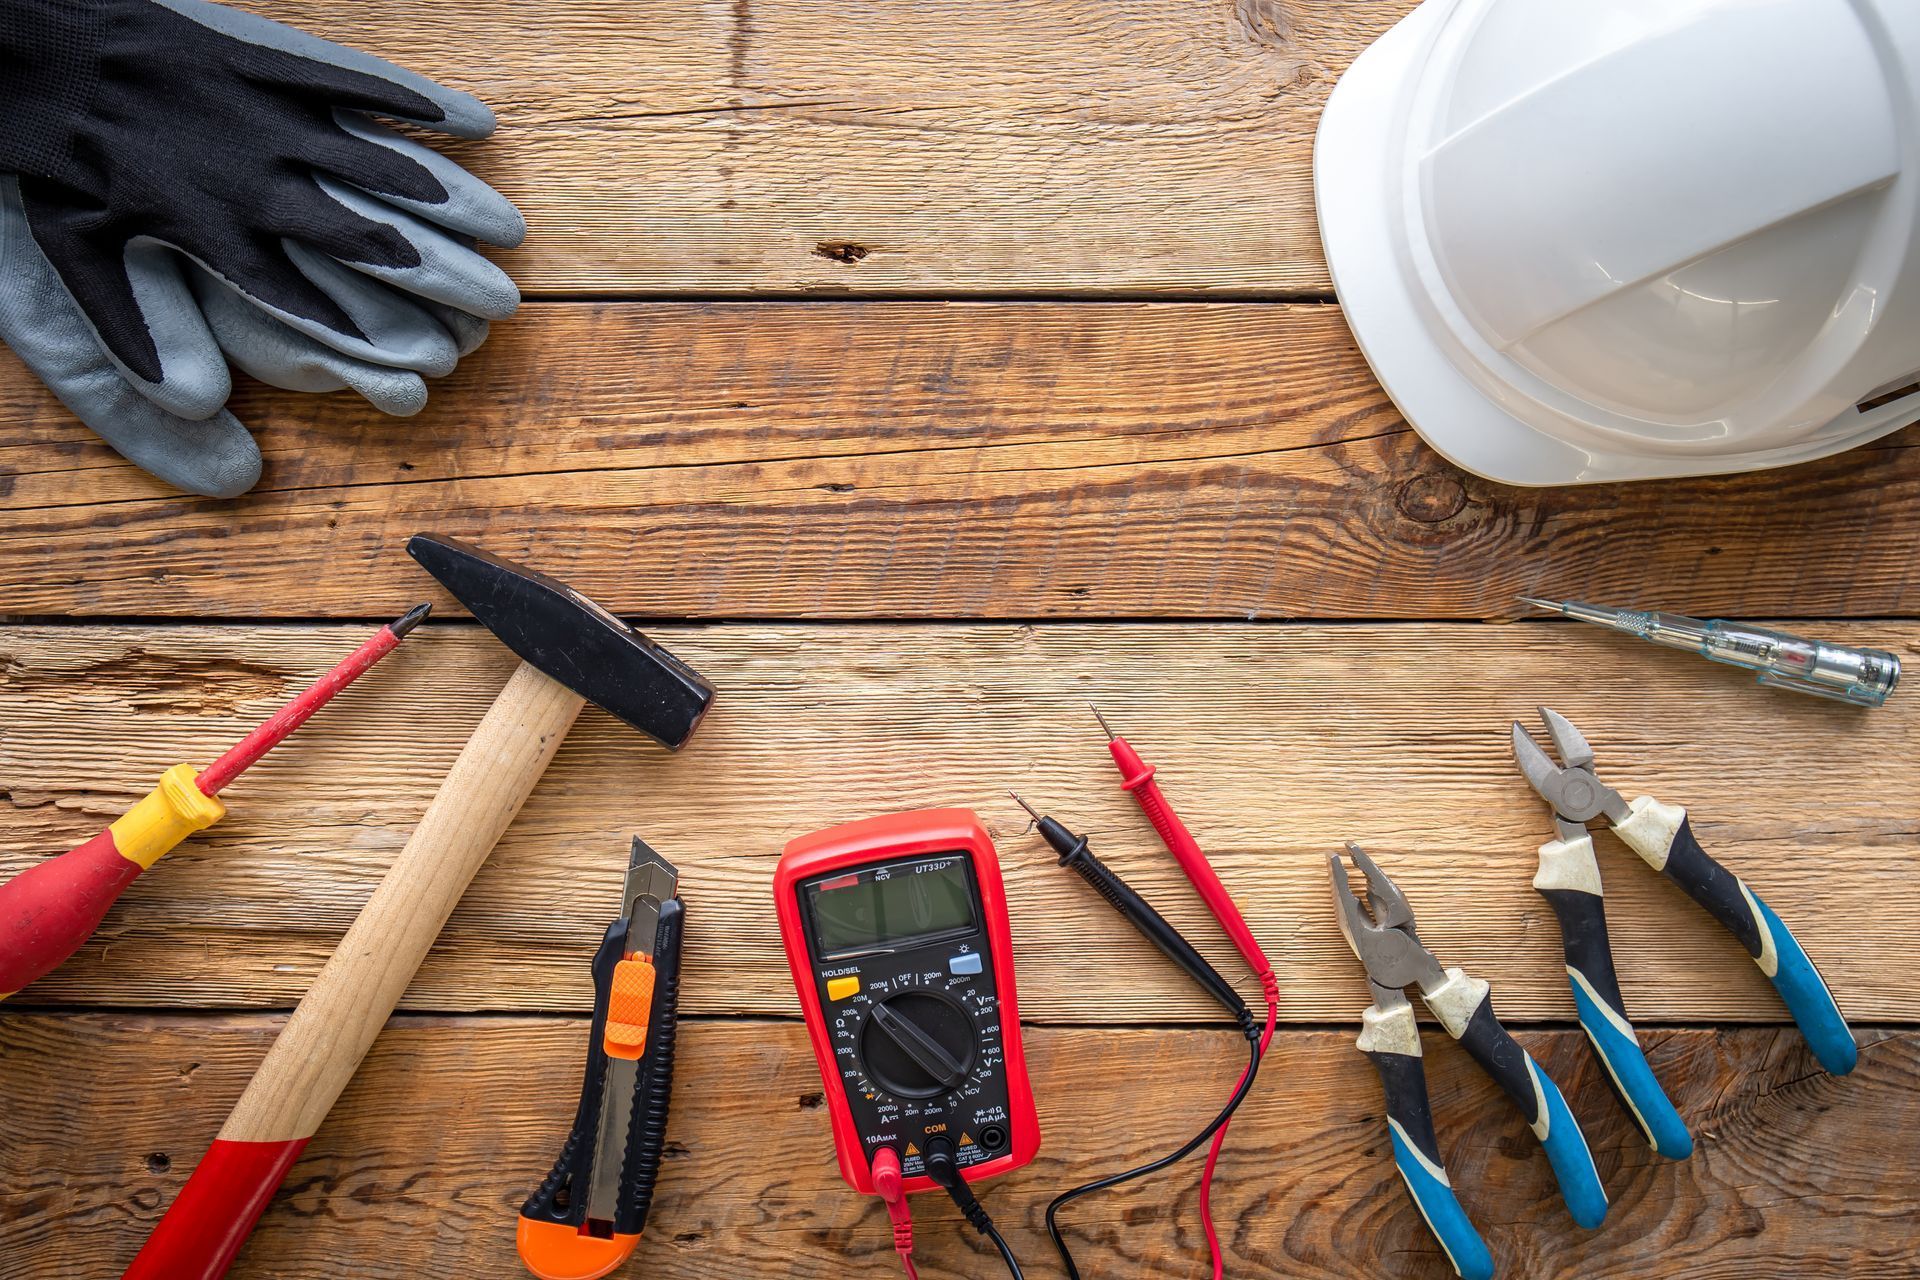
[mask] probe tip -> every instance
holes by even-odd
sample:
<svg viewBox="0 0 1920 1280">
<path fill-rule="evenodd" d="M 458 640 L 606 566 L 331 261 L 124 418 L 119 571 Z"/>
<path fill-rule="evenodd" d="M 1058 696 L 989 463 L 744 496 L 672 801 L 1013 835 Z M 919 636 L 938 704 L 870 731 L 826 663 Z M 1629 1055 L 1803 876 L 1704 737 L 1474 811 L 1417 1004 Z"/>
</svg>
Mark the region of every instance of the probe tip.
<svg viewBox="0 0 1920 1280">
<path fill-rule="evenodd" d="M 1110 741 L 1116 740 L 1117 736 L 1096 705 L 1089 703 L 1089 708 Z"/>
<path fill-rule="evenodd" d="M 1526 595 L 1516 597 L 1521 601 L 1538 609 L 1554 612 L 1562 612 L 1564 607 L 1561 603 L 1537 597 Z"/>
<path fill-rule="evenodd" d="M 389 625 L 389 629 L 396 638 L 403 638 L 413 630 L 430 614 L 432 606 L 430 602 L 423 602 L 408 611 Z"/>
<path fill-rule="evenodd" d="M 1038 812 L 1013 790 L 1009 789 L 1008 793 L 1011 798 L 1037 822 L 1041 820 L 1041 816 Z"/>
</svg>

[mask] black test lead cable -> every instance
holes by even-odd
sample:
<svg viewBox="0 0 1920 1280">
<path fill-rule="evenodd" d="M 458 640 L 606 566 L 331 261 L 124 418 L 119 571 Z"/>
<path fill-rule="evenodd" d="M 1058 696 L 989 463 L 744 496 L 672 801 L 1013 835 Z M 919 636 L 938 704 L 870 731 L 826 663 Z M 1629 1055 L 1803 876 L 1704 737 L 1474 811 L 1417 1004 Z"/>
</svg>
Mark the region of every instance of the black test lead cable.
<svg viewBox="0 0 1920 1280">
<path fill-rule="evenodd" d="M 1176 1152 L 1124 1172 L 1083 1184 L 1057 1196 L 1045 1212 L 1048 1232 L 1071 1280 L 1079 1280 L 1079 1273 L 1057 1223 L 1058 1211 L 1073 1200 L 1164 1170 L 1193 1153 L 1227 1125 L 1252 1088 L 1262 1059 L 1261 1030 L 1244 1000 L 1168 921 L 1091 853 L 1086 836 L 1075 835 L 1059 822 L 1036 811 L 1016 793 L 1008 792 L 1033 819 L 1040 834 L 1058 854 L 1060 864 L 1075 871 L 1115 909 L 1232 1015 L 1249 1045 L 1250 1064 L 1226 1106 L 1208 1126 Z"/>
<path fill-rule="evenodd" d="M 1083 1184 L 1060 1194 L 1048 1206 L 1045 1216 L 1048 1233 L 1071 1280 L 1080 1280 L 1080 1275 L 1057 1221 L 1058 1212 L 1069 1203 L 1091 1193 L 1111 1188 L 1165 1169 L 1184 1159 L 1205 1144 L 1230 1121 L 1249 1092 L 1257 1075 L 1262 1056 L 1257 1031 L 1249 1038 L 1250 1064 L 1231 1099 L 1207 1127 L 1175 1152 L 1121 1173 Z"/>
<path fill-rule="evenodd" d="M 996 1247 L 1009 1272 L 1011 1280 L 1024 1280 L 1023 1272 L 1015 1256 L 988 1214 L 959 1173 L 951 1140 L 940 1136 L 929 1143 L 926 1155 L 926 1176 L 945 1190 L 970 1224 Z"/>
</svg>

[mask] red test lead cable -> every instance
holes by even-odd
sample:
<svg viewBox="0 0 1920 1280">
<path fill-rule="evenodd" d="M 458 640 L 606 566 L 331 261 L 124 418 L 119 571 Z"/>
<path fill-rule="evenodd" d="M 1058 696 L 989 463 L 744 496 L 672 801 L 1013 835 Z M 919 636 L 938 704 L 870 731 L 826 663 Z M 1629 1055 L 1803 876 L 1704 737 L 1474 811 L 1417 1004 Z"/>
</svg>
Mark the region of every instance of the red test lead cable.
<svg viewBox="0 0 1920 1280">
<path fill-rule="evenodd" d="M 1090 708 L 1108 737 L 1109 750 L 1122 778 L 1122 786 L 1134 799 L 1242 957 L 1260 985 L 1267 1009 L 1260 1044 L 1262 1057 L 1269 1048 L 1277 1026 L 1278 986 L 1272 967 L 1238 907 L 1187 827 L 1169 805 L 1155 778 L 1155 771 L 1124 738 L 1115 733 L 1096 706 Z M 1198 1200 L 1209 1246 L 1214 1280 L 1220 1280 L 1224 1273 L 1223 1258 L 1211 1214 L 1210 1192 L 1228 1127 L 1224 1125 L 1216 1132 L 1206 1160 Z"/>
<path fill-rule="evenodd" d="M 913 1238 L 911 1209 L 905 1193 L 901 1164 L 898 1155 L 892 1148 L 884 1147 L 876 1152 L 871 1165 L 873 1185 L 885 1203 L 893 1232 L 894 1246 L 902 1262 L 908 1280 L 919 1280 L 913 1257 Z"/>
</svg>

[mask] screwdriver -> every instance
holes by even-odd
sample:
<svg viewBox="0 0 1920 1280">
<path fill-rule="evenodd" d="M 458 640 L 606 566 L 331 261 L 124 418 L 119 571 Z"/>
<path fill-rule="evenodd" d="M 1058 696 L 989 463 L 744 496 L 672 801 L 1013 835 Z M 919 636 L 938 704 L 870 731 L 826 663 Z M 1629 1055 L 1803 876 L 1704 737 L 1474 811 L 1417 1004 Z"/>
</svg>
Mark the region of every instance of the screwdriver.
<svg viewBox="0 0 1920 1280">
<path fill-rule="evenodd" d="M 30 868 L 0 887 L 0 1001 L 49 972 L 85 943 L 116 898 L 135 878 L 188 835 L 213 824 L 225 815 L 225 807 L 214 797 L 346 687 L 392 651 L 431 611 L 425 602 L 389 624 L 200 773 L 184 762 L 166 770 L 156 788 L 97 836 L 67 852 Z"/>
<path fill-rule="evenodd" d="M 1826 644 L 1777 630 L 1716 619 L 1705 620 L 1669 613 L 1608 608 L 1575 601 L 1559 602 L 1522 595 L 1518 599 L 1535 607 L 1649 641 L 1665 647 L 1697 653 L 1712 660 L 1758 672 L 1758 683 L 1868 707 L 1881 707 L 1899 682 L 1900 662 L 1895 654 L 1881 650 Z"/>
</svg>

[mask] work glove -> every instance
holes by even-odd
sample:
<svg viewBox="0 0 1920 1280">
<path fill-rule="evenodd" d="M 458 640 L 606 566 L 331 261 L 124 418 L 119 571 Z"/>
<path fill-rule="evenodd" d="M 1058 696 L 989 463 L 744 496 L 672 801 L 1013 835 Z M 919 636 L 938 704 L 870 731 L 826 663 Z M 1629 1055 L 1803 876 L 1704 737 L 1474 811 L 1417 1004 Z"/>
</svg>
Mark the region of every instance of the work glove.
<svg viewBox="0 0 1920 1280">
<path fill-rule="evenodd" d="M 479 101 L 374 58 L 256 16 L 199 0 L 0 0 L 0 169 L 20 176 L 0 191 L 0 334 L 73 410 L 129 458 L 182 488 L 224 495 L 244 490 L 260 464 L 250 438 L 221 408 L 230 390 L 227 361 L 274 384 L 301 390 L 356 389 L 387 411 L 414 412 L 425 402 L 424 377 L 441 376 L 485 337 L 485 321 L 512 313 L 519 295 L 507 276 L 473 249 L 474 239 L 516 245 L 525 225 L 509 202 L 446 158 L 370 119 L 374 112 L 468 138 L 491 133 L 493 116 Z M 109 368 L 159 412 L 138 412 L 102 378 Z"/>
</svg>

